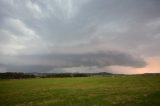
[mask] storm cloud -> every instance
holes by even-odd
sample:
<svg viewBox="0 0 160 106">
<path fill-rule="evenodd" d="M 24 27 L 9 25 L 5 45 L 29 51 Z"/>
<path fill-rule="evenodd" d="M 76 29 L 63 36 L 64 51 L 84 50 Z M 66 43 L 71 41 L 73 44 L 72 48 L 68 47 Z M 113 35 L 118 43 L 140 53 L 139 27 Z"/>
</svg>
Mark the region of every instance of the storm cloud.
<svg viewBox="0 0 160 106">
<path fill-rule="evenodd" d="M 111 66 L 115 65 L 124 66 L 137 67 L 137 68 L 146 66 L 146 62 L 142 59 L 138 57 L 133 56 L 129 54 L 118 52 L 109 51 L 107 52 L 90 53 L 80 54 L 57 54 L 39 55 L 29 55 L 13 56 L 1 57 L 1 66 L 6 68 L 6 71 L 15 71 L 33 72 L 31 71 L 37 72 L 50 71 L 54 69 L 66 68 L 75 67 L 97 67 L 101 68 L 107 66 Z"/>
<path fill-rule="evenodd" d="M 80 68 L 85 67 L 96 67 L 97 72 L 105 68 L 102 67 L 118 66 L 138 68 L 143 68 L 147 67 L 149 58 L 160 57 L 159 53 L 160 51 L 160 5 L 160 1 L 156 0 L 123 0 L 119 1 L 115 0 L 42 0 L 1 0 L 0 3 L 0 64 L 0 72 L 9 71 L 32 72 L 63 72 L 64 67 L 69 69 L 76 67 Z"/>
</svg>

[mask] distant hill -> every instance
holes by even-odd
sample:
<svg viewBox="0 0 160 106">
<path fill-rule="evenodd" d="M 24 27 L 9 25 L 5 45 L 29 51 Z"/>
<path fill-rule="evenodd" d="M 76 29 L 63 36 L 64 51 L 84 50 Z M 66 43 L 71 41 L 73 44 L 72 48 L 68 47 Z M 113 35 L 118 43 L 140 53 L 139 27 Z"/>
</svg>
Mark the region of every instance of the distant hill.
<svg viewBox="0 0 160 106">
<path fill-rule="evenodd" d="M 160 75 L 160 73 L 145 73 L 142 75 Z"/>
</svg>

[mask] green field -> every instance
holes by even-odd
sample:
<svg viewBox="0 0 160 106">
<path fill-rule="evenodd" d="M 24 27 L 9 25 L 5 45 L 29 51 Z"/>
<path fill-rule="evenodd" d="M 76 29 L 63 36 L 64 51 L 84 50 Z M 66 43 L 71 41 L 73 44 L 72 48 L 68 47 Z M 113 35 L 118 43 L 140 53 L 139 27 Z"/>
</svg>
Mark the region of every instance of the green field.
<svg viewBox="0 0 160 106">
<path fill-rule="evenodd" d="M 158 76 L 118 76 L 116 77 L 93 77 L 71 78 L 49 78 L 43 79 L 39 78 L 33 79 L 9 80 L 0 80 L 0 106 L 108 106 L 112 105 L 123 106 L 160 106 L 160 77 Z"/>
</svg>

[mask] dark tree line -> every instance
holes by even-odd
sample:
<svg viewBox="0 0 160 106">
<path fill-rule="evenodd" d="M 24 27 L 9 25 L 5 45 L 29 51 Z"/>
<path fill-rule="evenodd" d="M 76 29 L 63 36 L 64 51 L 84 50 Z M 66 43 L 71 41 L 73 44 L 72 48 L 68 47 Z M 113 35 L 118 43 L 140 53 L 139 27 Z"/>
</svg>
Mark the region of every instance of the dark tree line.
<svg viewBox="0 0 160 106">
<path fill-rule="evenodd" d="M 11 72 L 8 72 L 4 73 L 0 73 L 0 79 L 22 79 L 31 78 L 35 78 L 35 75 L 31 74 L 21 73 Z"/>
<path fill-rule="evenodd" d="M 81 73 L 57 73 L 59 74 L 55 73 L 50 73 L 52 74 L 48 74 L 41 77 L 44 78 L 57 78 L 70 77 L 89 77 L 90 75 L 89 74 Z"/>
<path fill-rule="evenodd" d="M 23 73 L 11 72 L 8 72 L 4 73 L 0 73 L 0 79 L 19 79 L 34 78 L 38 77 L 41 78 L 56 78 L 71 77 L 86 77 L 91 76 L 89 74 L 81 73 L 53 73 L 45 74 L 47 73 L 42 73 L 38 75 L 35 75 L 31 73 L 30 74 L 28 73 Z"/>
<path fill-rule="evenodd" d="M 83 77 L 98 76 L 109 76 L 114 74 L 104 72 L 96 73 L 25 73 L 11 72 L 7 72 L 5 73 L 0 73 L 0 79 L 19 79 L 34 78 L 57 78 L 72 77 Z"/>
</svg>

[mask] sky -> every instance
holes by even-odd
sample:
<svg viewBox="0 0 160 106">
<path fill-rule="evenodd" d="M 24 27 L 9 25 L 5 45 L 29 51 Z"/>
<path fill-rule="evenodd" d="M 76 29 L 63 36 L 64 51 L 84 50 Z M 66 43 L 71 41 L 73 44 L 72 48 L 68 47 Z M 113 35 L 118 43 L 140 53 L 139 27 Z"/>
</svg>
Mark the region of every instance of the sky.
<svg viewBox="0 0 160 106">
<path fill-rule="evenodd" d="M 96 72 L 106 72 L 122 74 L 160 73 L 160 4 L 160 0 L 0 0 L 0 68 L 0 72 L 37 72 L 50 73 L 73 72 L 91 73 Z"/>
</svg>

